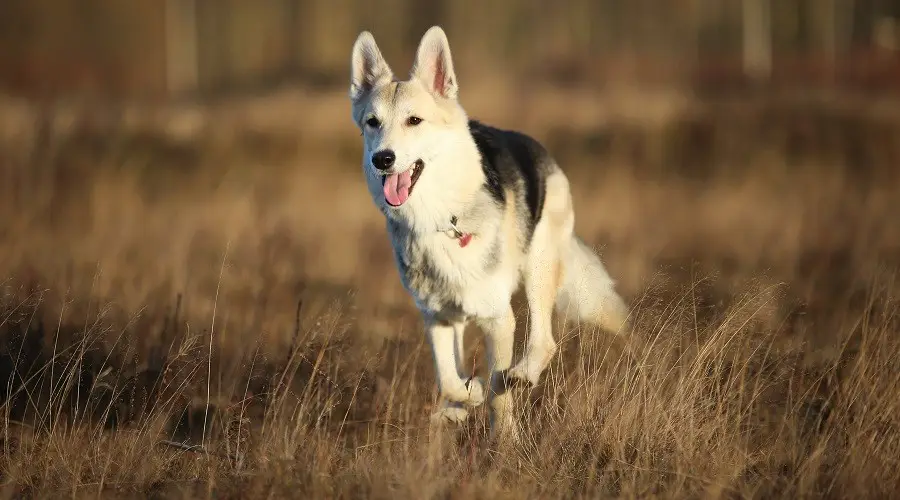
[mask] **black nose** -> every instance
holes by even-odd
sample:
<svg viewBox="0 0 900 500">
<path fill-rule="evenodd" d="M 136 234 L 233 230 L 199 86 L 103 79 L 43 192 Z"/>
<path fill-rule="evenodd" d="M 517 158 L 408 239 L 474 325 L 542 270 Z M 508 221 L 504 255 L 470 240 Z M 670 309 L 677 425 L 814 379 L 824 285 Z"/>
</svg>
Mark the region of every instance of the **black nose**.
<svg viewBox="0 0 900 500">
<path fill-rule="evenodd" d="M 393 166 L 396 158 L 394 152 L 390 150 L 384 150 L 374 153 L 372 157 L 372 162 L 375 168 L 382 170 L 387 170 Z"/>
</svg>

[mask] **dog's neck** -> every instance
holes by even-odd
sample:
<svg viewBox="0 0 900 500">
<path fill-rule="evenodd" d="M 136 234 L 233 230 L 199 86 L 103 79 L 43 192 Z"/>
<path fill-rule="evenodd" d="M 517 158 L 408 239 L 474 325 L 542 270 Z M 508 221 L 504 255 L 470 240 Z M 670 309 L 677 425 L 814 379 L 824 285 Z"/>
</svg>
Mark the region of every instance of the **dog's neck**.
<svg viewBox="0 0 900 500">
<path fill-rule="evenodd" d="M 415 212 L 399 214 L 395 213 L 386 213 L 387 219 L 392 226 L 412 235 L 421 236 L 438 235 L 451 239 L 457 240 L 462 247 L 466 247 L 474 235 L 478 232 L 476 221 L 481 210 L 481 202 L 475 194 L 476 201 L 468 203 L 440 203 L 425 203 L 415 207 Z"/>
<path fill-rule="evenodd" d="M 455 215 L 451 217 L 450 223 L 451 227 L 451 236 L 458 241 L 460 247 L 466 247 L 471 241 L 473 237 L 473 234 L 469 232 L 464 232 L 459 229 L 458 224 L 458 219 Z"/>
<path fill-rule="evenodd" d="M 436 178 L 429 179 L 429 185 L 421 185 L 420 190 L 413 194 L 406 209 L 397 211 L 385 210 L 385 215 L 395 223 L 411 233 L 421 236 L 431 234 L 442 233 L 460 242 L 462 246 L 466 246 L 473 234 L 477 234 L 479 216 L 489 202 L 489 197 L 484 189 L 486 178 L 481 165 L 481 156 L 473 140 L 470 149 L 457 143 L 453 152 L 453 163 L 439 164 L 426 164 L 424 176 L 429 175 L 428 169 L 432 169 L 432 176 L 442 171 L 455 173 L 458 177 L 452 177 L 442 183 Z"/>
<path fill-rule="evenodd" d="M 473 193 L 469 193 L 466 197 L 448 200 L 432 199 L 421 200 L 414 206 L 410 206 L 413 210 L 402 213 L 386 213 L 389 225 L 392 231 L 398 231 L 416 239 L 423 238 L 428 240 L 452 242 L 465 249 L 473 240 L 486 237 L 495 229 L 489 224 L 485 226 L 484 221 L 493 219 L 485 216 L 494 208 L 489 193 L 482 187 Z"/>
</svg>

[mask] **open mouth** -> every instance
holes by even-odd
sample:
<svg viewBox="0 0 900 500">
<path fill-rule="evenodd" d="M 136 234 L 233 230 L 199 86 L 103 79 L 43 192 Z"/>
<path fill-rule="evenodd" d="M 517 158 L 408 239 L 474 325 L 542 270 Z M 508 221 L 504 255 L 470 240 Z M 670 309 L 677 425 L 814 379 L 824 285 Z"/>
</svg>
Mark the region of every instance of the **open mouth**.
<svg viewBox="0 0 900 500">
<path fill-rule="evenodd" d="M 398 207 L 405 203 L 411 194 L 425 166 L 423 160 L 419 159 L 414 162 L 412 167 L 403 172 L 397 173 L 391 173 L 383 177 L 382 181 L 385 199 L 388 204 L 393 207 Z"/>
</svg>

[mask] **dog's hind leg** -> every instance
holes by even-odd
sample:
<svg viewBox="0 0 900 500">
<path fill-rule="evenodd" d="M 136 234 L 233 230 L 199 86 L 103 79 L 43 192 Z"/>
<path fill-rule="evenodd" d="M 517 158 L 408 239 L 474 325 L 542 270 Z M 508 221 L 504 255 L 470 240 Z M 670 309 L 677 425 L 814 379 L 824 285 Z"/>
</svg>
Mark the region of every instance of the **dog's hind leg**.
<svg viewBox="0 0 900 500">
<path fill-rule="evenodd" d="M 508 371 L 512 362 L 515 328 L 515 316 L 510 306 L 501 316 L 479 320 L 479 325 L 485 334 L 490 375 L 489 390 L 490 420 L 490 431 L 493 438 L 502 441 L 516 441 L 518 437 L 513 398 L 509 391 Z"/>
<path fill-rule="evenodd" d="M 552 254 L 540 259 L 531 265 L 526 278 L 526 291 L 529 310 L 529 325 L 524 356 L 510 371 L 510 376 L 527 382 L 532 386 L 537 384 L 541 375 L 558 349 L 552 332 L 552 316 L 562 269 L 559 259 Z"/>
<path fill-rule="evenodd" d="M 467 373 L 464 343 L 464 337 L 466 325 L 466 321 L 459 321 L 451 323 L 454 333 L 454 358 L 456 362 L 456 368 L 459 378 L 464 381 L 468 381 L 472 377 Z M 469 413 L 468 406 L 465 402 L 452 401 L 442 397 L 439 410 L 432 415 L 433 420 L 447 421 L 454 423 L 461 423 L 467 419 Z M 469 384 L 475 383 L 480 387 L 481 385 L 480 380 L 473 379 Z"/>
<path fill-rule="evenodd" d="M 513 377 L 524 381 L 536 386 L 542 373 L 550 362 L 557 349 L 552 330 L 552 315 L 564 274 L 567 270 L 563 268 L 562 254 L 569 242 L 574 224 L 574 219 L 568 182 L 562 172 L 558 171 L 547 178 L 546 195 L 542 218 L 535 228 L 529 250 L 524 274 L 525 288 L 529 309 L 529 326 L 524 356 L 509 373 Z"/>
<path fill-rule="evenodd" d="M 463 373 L 464 364 L 461 339 L 464 323 L 454 323 L 428 318 L 426 322 L 426 329 L 429 341 L 431 345 L 434 360 L 436 377 L 442 401 L 441 408 L 432 416 L 432 420 L 448 420 L 457 422 L 465 419 L 468 413 L 466 408 L 480 405 L 484 400 L 484 389 L 481 380 L 474 378 L 468 378 Z"/>
</svg>

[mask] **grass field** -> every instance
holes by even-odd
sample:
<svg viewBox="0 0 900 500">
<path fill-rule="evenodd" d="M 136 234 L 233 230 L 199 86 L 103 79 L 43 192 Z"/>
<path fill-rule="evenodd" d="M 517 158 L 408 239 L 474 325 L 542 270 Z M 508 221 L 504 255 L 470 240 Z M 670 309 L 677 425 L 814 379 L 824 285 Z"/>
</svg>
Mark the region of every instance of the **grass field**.
<svg viewBox="0 0 900 500">
<path fill-rule="evenodd" d="M 418 317 L 397 279 L 380 216 L 370 204 L 359 170 L 359 150 L 351 124 L 331 142 L 304 136 L 317 127 L 308 115 L 285 137 L 246 130 L 183 140 L 151 134 L 80 133 L 40 139 L 23 152 L 6 142 L 0 232 L 3 415 L 0 472 L 4 497 L 426 498 L 885 497 L 900 489 L 900 222 L 898 121 L 812 107 L 711 107 L 665 126 L 642 128 L 622 123 L 586 131 L 528 130 L 549 143 L 573 181 L 577 232 L 597 248 L 633 309 L 634 335 L 616 338 L 559 324 L 561 350 L 538 388 L 519 397 L 523 443 L 507 449 L 487 444 L 483 409 L 461 429 L 429 430 L 427 417 L 436 398 L 432 364 Z M 480 331 L 466 336 L 472 365 L 484 374 Z M 526 316 L 519 314 L 518 355 Z"/>
</svg>

